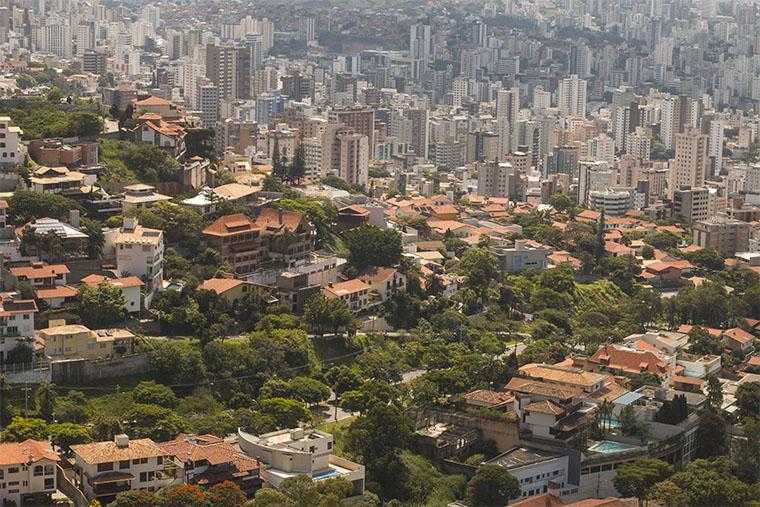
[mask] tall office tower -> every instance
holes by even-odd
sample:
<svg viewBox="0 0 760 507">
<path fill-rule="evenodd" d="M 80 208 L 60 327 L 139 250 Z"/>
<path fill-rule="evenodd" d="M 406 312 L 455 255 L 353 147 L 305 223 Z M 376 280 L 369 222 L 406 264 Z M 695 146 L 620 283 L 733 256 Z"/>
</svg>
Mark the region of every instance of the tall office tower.
<svg viewBox="0 0 760 507">
<path fill-rule="evenodd" d="M 427 108 L 409 109 L 404 111 L 404 116 L 410 121 L 411 133 L 409 148 L 419 157 L 427 159 L 429 154 L 429 141 L 430 135 L 429 116 L 429 112 Z"/>
<path fill-rule="evenodd" d="M 307 44 L 311 43 L 317 40 L 317 35 L 316 18 L 313 16 L 306 16 L 299 18 L 298 25 L 299 37 L 303 40 L 307 42 Z"/>
<path fill-rule="evenodd" d="M 519 88 L 515 87 L 509 89 L 501 89 L 497 91 L 496 102 L 496 115 L 499 140 L 499 156 L 505 155 L 516 149 L 516 137 L 519 132 L 517 128 L 517 122 L 520 109 L 520 103 Z"/>
<path fill-rule="evenodd" d="M 99 75 L 106 74 L 106 54 L 102 51 L 98 51 L 91 49 L 87 49 L 82 56 L 82 71 L 88 72 Z"/>
<path fill-rule="evenodd" d="M 199 83 L 197 92 L 198 104 L 200 112 L 201 122 L 204 128 L 211 129 L 215 127 L 218 117 L 220 102 L 219 87 L 206 78 L 205 82 Z"/>
<path fill-rule="evenodd" d="M 292 75 L 283 76 L 279 79 L 282 83 L 282 93 L 292 100 L 298 102 L 300 102 L 306 99 L 314 100 L 315 88 L 315 84 L 314 79 L 297 72 Z"/>
<path fill-rule="evenodd" d="M 558 98 L 558 106 L 560 110 L 564 115 L 577 116 L 585 118 L 586 114 L 587 84 L 585 80 L 579 79 L 576 74 L 562 80 L 559 85 Z"/>
<path fill-rule="evenodd" d="M 636 158 L 645 161 L 649 160 L 651 155 L 651 135 L 647 129 L 638 126 L 631 135 L 627 136 L 626 143 L 626 153 L 632 155 Z"/>
<path fill-rule="evenodd" d="M 330 112 L 329 119 L 330 123 L 334 123 L 353 128 L 356 132 L 366 136 L 368 140 L 369 155 L 371 159 L 374 153 L 375 139 L 375 112 L 372 108 L 358 106 L 334 110 Z"/>
<path fill-rule="evenodd" d="M 209 44 L 206 49 L 206 77 L 212 81 L 218 88 L 218 96 L 220 100 L 231 99 L 235 97 L 236 88 L 235 77 L 235 50 L 234 46 L 228 45 L 218 46 L 220 45 Z"/>
<path fill-rule="evenodd" d="M 70 59 L 73 55 L 73 36 L 71 27 L 62 20 L 51 20 L 48 24 L 37 29 L 37 46 L 39 51 L 50 53 L 63 58 Z"/>
<path fill-rule="evenodd" d="M 723 154 L 724 132 L 724 125 L 721 119 L 717 118 L 712 118 L 709 124 L 709 145 L 708 154 L 711 160 L 711 171 L 708 172 L 712 176 L 718 176 L 723 168 Z"/>
<path fill-rule="evenodd" d="M 161 22 L 160 11 L 160 7 L 155 5 L 147 5 L 143 7 L 142 15 L 143 19 L 151 25 L 154 29 L 159 27 Z"/>
<path fill-rule="evenodd" d="M 662 65 L 668 67 L 673 65 L 673 53 L 675 44 L 673 37 L 664 37 L 659 39 L 655 46 L 654 60 L 656 65 Z"/>
<path fill-rule="evenodd" d="M 663 100 L 661 108 L 660 140 L 667 149 L 672 149 L 675 141 L 675 136 L 679 131 L 679 125 L 680 109 L 678 97 L 669 96 Z"/>
<path fill-rule="evenodd" d="M 532 107 L 534 111 L 539 111 L 549 109 L 551 106 L 551 93 L 547 91 L 541 86 L 535 86 L 533 93 L 533 102 Z"/>
<path fill-rule="evenodd" d="M 508 162 L 502 162 L 490 161 L 477 164 L 477 194 L 481 196 L 494 197 L 515 197 L 518 178 L 512 164 Z"/>
<path fill-rule="evenodd" d="M 305 163 L 306 168 L 304 178 L 308 182 L 315 182 L 321 179 L 326 175 L 324 170 L 323 161 L 324 160 L 323 153 L 324 146 L 323 137 L 310 137 L 302 140 L 301 142 L 304 149 Z"/>
<path fill-rule="evenodd" d="M 75 31 L 76 42 L 76 56 L 82 57 L 87 50 L 92 50 L 95 46 L 95 38 L 94 23 L 78 24 Z"/>
<path fill-rule="evenodd" d="M 616 150 L 624 152 L 628 145 L 627 140 L 628 136 L 641 124 L 641 114 L 638 99 L 629 89 L 617 96 L 613 98 L 612 121 L 612 129 Z"/>
<path fill-rule="evenodd" d="M 238 31 L 241 37 L 243 37 L 248 34 L 261 34 L 262 51 L 264 56 L 267 56 L 273 44 L 274 27 L 272 22 L 266 18 L 259 20 L 249 15 L 242 19 L 241 19 L 238 25 Z"/>
<path fill-rule="evenodd" d="M 591 76 L 591 68 L 592 60 L 591 51 L 585 43 L 580 43 L 572 46 L 571 48 L 569 62 L 569 74 L 573 75 L 577 75 L 583 78 Z"/>
<path fill-rule="evenodd" d="M 250 47 L 231 45 L 225 45 L 219 46 L 211 44 L 206 47 L 206 75 L 212 82 L 218 86 L 220 100 L 247 99 L 251 98 L 252 51 Z"/>
<path fill-rule="evenodd" d="M 487 43 L 487 26 L 485 22 L 480 21 L 476 21 L 471 27 L 471 39 L 473 43 L 480 47 L 486 47 Z"/>
<path fill-rule="evenodd" d="M 426 65 L 431 63 L 431 29 L 430 25 L 414 24 L 410 26 L 410 34 L 409 55 L 411 59 L 420 60 Z"/>
<path fill-rule="evenodd" d="M 246 34 L 243 38 L 242 45 L 245 47 L 250 49 L 250 57 L 251 61 L 250 66 L 253 71 L 260 68 L 263 64 L 263 55 L 262 34 Z"/>
<path fill-rule="evenodd" d="M 671 191 L 683 187 L 689 187 L 694 188 L 703 186 L 708 165 L 708 136 L 702 134 L 698 131 L 689 129 L 675 136 L 675 157 L 672 161 L 670 179 L 672 184 L 670 187 Z"/>
<path fill-rule="evenodd" d="M 587 148 L 587 158 L 594 161 L 602 161 L 612 165 L 614 162 L 615 153 L 614 140 L 607 135 L 602 133 L 588 141 Z"/>
<path fill-rule="evenodd" d="M 606 162 L 596 161 L 580 161 L 578 164 L 578 203 L 581 205 L 587 205 L 590 191 L 609 189 L 617 184 L 618 176 L 616 171 L 611 170 Z"/>
<path fill-rule="evenodd" d="M 469 80 L 464 78 L 458 78 L 453 79 L 452 84 L 452 106 L 458 107 L 462 105 L 463 99 L 469 95 Z"/>
</svg>

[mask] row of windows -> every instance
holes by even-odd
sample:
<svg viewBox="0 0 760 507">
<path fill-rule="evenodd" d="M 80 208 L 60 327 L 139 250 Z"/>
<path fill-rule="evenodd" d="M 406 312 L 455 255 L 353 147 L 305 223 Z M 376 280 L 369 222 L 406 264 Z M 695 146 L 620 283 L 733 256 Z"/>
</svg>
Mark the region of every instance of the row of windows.
<svg viewBox="0 0 760 507">
<path fill-rule="evenodd" d="M 545 473 L 539 474 L 534 477 L 533 476 L 522 479 L 518 482 L 523 483 L 527 483 L 529 484 L 539 480 L 557 476 L 560 474 L 560 470 L 555 470 L 551 473 Z"/>
<path fill-rule="evenodd" d="M 119 470 L 130 469 L 130 460 L 122 460 L 117 462 L 113 462 L 101 463 L 97 464 L 97 472 L 105 472 L 114 470 L 117 465 Z M 131 460 L 131 464 L 134 465 L 146 464 L 149 462 L 149 458 L 140 458 Z M 156 457 L 156 462 L 159 466 L 163 464 L 163 456 Z"/>
</svg>

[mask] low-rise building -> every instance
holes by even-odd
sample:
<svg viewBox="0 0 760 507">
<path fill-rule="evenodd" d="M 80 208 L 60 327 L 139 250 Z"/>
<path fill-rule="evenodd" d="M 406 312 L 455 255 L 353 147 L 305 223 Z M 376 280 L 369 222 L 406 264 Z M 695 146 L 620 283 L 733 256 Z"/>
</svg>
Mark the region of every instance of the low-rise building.
<svg viewBox="0 0 760 507">
<path fill-rule="evenodd" d="M 57 491 L 56 467 L 60 459 L 49 442 L 28 439 L 22 442 L 14 442 L 0 443 L 0 500 L 10 502 L 14 505 L 44 505 L 50 502 L 51 495 Z"/>
<path fill-rule="evenodd" d="M 519 482 L 521 498 L 547 493 L 551 483 L 555 483 L 559 489 L 572 489 L 578 487 L 569 483 L 569 456 L 565 454 L 558 454 L 538 449 L 523 447 L 516 447 L 503 453 L 488 461 L 487 464 L 497 465 L 505 469 Z"/>
<path fill-rule="evenodd" d="M 38 331 L 38 337 L 45 343 L 45 354 L 52 359 L 61 359 L 84 358 L 88 359 L 107 358 L 133 353 L 135 349 L 135 336 L 129 331 L 125 329 L 109 329 L 91 330 L 85 326 L 77 324 L 68 324 L 43 329 Z"/>
<path fill-rule="evenodd" d="M 177 462 L 151 439 L 140 439 L 130 440 L 126 434 L 115 435 L 114 441 L 109 441 L 72 445 L 71 449 L 75 463 L 74 467 L 79 485 L 88 500 L 97 500 L 102 504 L 110 503 L 119 492 L 142 489 L 141 490 L 154 491 L 167 486 L 184 482 L 183 462 Z"/>
<path fill-rule="evenodd" d="M 129 313 L 138 313 L 141 309 L 141 297 L 142 289 L 146 284 L 136 276 L 129 276 L 118 278 L 111 278 L 100 275 L 92 274 L 82 278 L 81 283 L 88 286 L 96 286 L 102 283 L 106 283 L 120 290 L 125 301 L 124 309 Z"/>
<path fill-rule="evenodd" d="M 331 283 L 322 289 L 323 295 L 327 298 L 335 298 L 342 299 L 352 311 L 357 312 L 365 309 L 371 306 L 372 301 L 370 297 L 370 286 L 359 279 L 352 279 L 343 282 Z"/>
<path fill-rule="evenodd" d="M 234 482 L 246 495 L 251 496 L 262 484 L 260 473 L 261 465 L 259 461 L 244 454 L 233 444 L 213 435 L 190 435 L 180 434 L 173 440 L 157 444 L 168 456 L 172 456 L 175 460 L 183 464 L 186 482 L 207 488 L 226 481 Z"/>
<path fill-rule="evenodd" d="M 13 299 L 9 297 L 2 297 L 0 300 L 0 363 L 4 362 L 8 357 L 8 353 L 17 347 L 20 343 L 29 343 L 31 337 L 34 336 L 34 318 L 37 311 L 37 306 L 34 300 L 27 300 Z"/>
<path fill-rule="evenodd" d="M 405 290 L 406 284 L 406 276 L 396 268 L 390 267 L 373 267 L 364 270 L 358 278 L 368 285 L 372 296 L 380 303 L 384 302 L 392 297 L 399 292 Z"/>
<path fill-rule="evenodd" d="M 88 178 L 94 184 L 94 180 L 82 172 L 70 170 L 64 166 L 52 167 L 42 166 L 34 170 L 29 178 L 29 188 L 34 191 L 52 193 L 78 192 L 84 185 L 88 184 Z"/>
<path fill-rule="evenodd" d="M 288 478 L 305 475 L 317 481 L 332 478 L 344 478 L 352 484 L 352 495 L 360 495 L 364 492 L 365 471 L 363 466 L 332 454 L 334 440 L 332 435 L 318 430 L 298 428 L 275 431 L 257 436 L 238 430 L 238 444 L 246 454 L 266 464 L 260 476 L 267 482 L 277 489 Z"/>
<path fill-rule="evenodd" d="M 63 286 L 67 284 L 67 276 L 70 272 L 69 268 L 64 264 L 55 264 L 51 265 L 41 262 L 35 262 L 28 266 L 23 266 L 13 267 L 9 270 L 16 283 L 21 282 L 29 283 L 34 288 L 46 288 Z"/>
<path fill-rule="evenodd" d="M 548 265 L 548 258 L 549 250 L 542 248 L 536 248 L 528 245 L 525 241 L 517 240 L 512 248 L 495 248 L 492 253 L 496 256 L 499 266 L 502 271 L 510 273 L 517 272 L 529 269 L 546 269 Z"/>
<path fill-rule="evenodd" d="M 130 209 L 148 207 L 156 203 L 161 202 L 170 201 L 171 197 L 156 192 L 155 186 L 141 183 L 124 186 L 123 210 L 126 211 Z"/>
<path fill-rule="evenodd" d="M 725 256 L 732 256 L 738 252 L 743 252 L 749 250 L 749 239 L 751 226 L 749 223 L 727 217 L 728 216 L 718 214 L 710 217 L 704 220 L 696 221 L 693 225 L 693 240 L 696 245 L 702 248 L 710 248 L 720 253 Z"/>
<path fill-rule="evenodd" d="M 164 251 L 164 240 L 163 231 L 142 226 L 135 218 L 125 218 L 122 227 L 105 231 L 104 252 L 104 257 L 115 257 L 118 277 L 125 278 L 135 276 L 144 282 L 146 287 L 145 306 L 149 306 L 152 296 L 162 287 L 163 279 Z"/>
</svg>

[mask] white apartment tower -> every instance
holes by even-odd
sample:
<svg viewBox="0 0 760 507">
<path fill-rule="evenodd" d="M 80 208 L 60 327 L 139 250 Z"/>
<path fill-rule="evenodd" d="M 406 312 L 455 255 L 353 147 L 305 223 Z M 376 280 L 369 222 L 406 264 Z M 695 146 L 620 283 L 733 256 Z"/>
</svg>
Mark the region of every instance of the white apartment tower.
<svg viewBox="0 0 760 507">
<path fill-rule="evenodd" d="M 587 81 L 578 78 L 576 74 L 562 80 L 559 85 L 558 96 L 558 106 L 560 110 L 564 115 L 586 117 L 587 87 Z"/>
</svg>

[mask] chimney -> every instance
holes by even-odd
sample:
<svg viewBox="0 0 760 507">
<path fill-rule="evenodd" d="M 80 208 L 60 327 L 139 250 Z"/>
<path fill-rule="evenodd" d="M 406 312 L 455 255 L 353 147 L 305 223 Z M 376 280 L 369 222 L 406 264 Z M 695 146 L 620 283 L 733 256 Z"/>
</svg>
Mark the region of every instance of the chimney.
<svg viewBox="0 0 760 507">
<path fill-rule="evenodd" d="M 69 225 L 74 228 L 78 229 L 80 226 L 80 213 L 78 209 L 73 209 L 69 211 Z"/>
<path fill-rule="evenodd" d="M 117 447 L 120 448 L 128 448 L 129 446 L 129 437 L 125 434 L 118 434 L 114 436 L 114 441 Z"/>
</svg>

